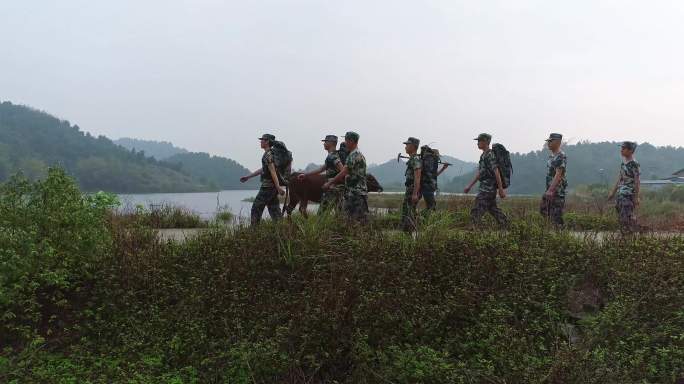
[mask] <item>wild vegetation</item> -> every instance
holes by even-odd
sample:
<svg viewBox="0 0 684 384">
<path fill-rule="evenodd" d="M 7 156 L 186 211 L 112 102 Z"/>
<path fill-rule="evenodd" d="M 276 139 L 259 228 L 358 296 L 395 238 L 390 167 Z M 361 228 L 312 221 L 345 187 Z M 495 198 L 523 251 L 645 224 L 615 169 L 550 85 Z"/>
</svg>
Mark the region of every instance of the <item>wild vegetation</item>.
<svg viewBox="0 0 684 384">
<path fill-rule="evenodd" d="M 209 226 L 209 223 L 201 218 L 198 214 L 186 208 L 175 206 L 168 204 L 161 204 L 163 205 L 149 207 L 137 206 L 132 209 L 125 209 L 114 212 L 110 215 L 110 221 L 117 221 L 116 225 L 131 224 L 157 229 L 180 228 L 204 228 Z"/>
<path fill-rule="evenodd" d="M 600 241 L 590 235 L 580 238 L 517 218 L 509 231 L 446 230 L 454 216 L 447 213 L 429 216 L 416 238 L 385 229 L 379 217 L 366 228 L 346 225 L 333 216 L 298 217 L 252 229 L 240 226 L 209 230 L 185 243 L 161 242 L 151 227 L 132 221 L 111 219 L 116 200 L 107 194 L 83 195 L 73 180 L 60 170 L 51 170 L 45 180 L 33 183 L 16 177 L 0 187 L 0 382 L 17 383 L 125 382 L 130 383 L 303 383 L 307 382 L 348 383 L 671 383 L 684 374 L 684 239 L 680 237 L 618 236 Z"/>
<path fill-rule="evenodd" d="M 235 216 L 228 205 L 223 205 L 225 206 L 219 206 L 215 214 L 215 220 L 220 223 L 231 223 L 234 218 L 235 220 Z"/>
</svg>

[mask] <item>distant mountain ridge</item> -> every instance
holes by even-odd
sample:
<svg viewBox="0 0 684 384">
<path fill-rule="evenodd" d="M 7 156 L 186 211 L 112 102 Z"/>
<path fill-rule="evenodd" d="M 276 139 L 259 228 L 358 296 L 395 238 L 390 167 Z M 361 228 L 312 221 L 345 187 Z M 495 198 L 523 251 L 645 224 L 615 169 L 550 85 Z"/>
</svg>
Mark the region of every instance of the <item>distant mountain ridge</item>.
<svg viewBox="0 0 684 384">
<path fill-rule="evenodd" d="M 381 164 L 373 165 L 368 167 L 368 172 L 374 175 L 385 189 L 400 189 L 404 187 L 406 164 L 404 160 L 399 162 L 394 158 Z M 442 161 L 448 162 L 452 164 L 439 177 L 438 182 L 441 190 L 441 186 L 449 183 L 453 178 L 470 172 L 477 167 L 476 163 L 464 161 L 447 155 L 441 155 Z"/>
<path fill-rule="evenodd" d="M 199 152 L 177 153 L 163 161 L 176 165 L 182 171 L 189 174 L 198 179 L 201 183 L 210 185 L 212 188 L 224 190 L 231 189 L 259 189 L 259 184 L 258 178 L 254 178 L 243 184 L 239 182 L 240 177 L 251 173 L 251 171 L 233 160 L 224 157 L 216 156 L 212 156 L 207 153 Z"/>
<path fill-rule="evenodd" d="M 129 150 L 143 151 L 146 156 L 153 157 L 158 160 L 164 160 L 177 154 L 188 153 L 189 151 L 183 148 L 177 147 L 171 143 L 166 141 L 161 141 L 145 140 L 125 137 L 113 141 L 114 143 L 123 147 Z"/>
<path fill-rule="evenodd" d="M 403 160 L 398 163 L 396 158 L 380 164 L 369 164 L 366 171 L 376 177 L 385 190 L 399 190 L 404 188 L 406 162 Z M 442 160 L 453 164 L 445 170 L 439 178 L 440 185 L 449 183 L 453 178 L 470 172 L 477 167 L 477 163 L 468 162 L 446 155 L 441 155 Z M 320 164 L 310 163 L 302 170 L 307 172 L 311 171 L 321 166 Z"/>
</svg>

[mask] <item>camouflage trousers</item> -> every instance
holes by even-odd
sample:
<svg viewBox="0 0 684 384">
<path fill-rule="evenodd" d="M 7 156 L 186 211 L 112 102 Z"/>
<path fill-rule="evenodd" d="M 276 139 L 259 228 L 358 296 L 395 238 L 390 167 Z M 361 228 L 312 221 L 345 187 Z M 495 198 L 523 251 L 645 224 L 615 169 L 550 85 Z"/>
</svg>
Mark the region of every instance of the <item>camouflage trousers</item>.
<svg viewBox="0 0 684 384">
<path fill-rule="evenodd" d="M 320 203 L 319 208 L 319 213 L 328 212 L 333 211 L 333 210 L 337 211 L 341 210 L 343 201 L 343 190 L 338 187 L 336 188 L 332 188 L 323 192 Z"/>
<path fill-rule="evenodd" d="M 278 197 L 278 192 L 274 186 L 266 186 L 262 185 L 252 205 L 251 212 L 251 225 L 254 226 L 260 222 L 264 210 L 267 206 L 270 217 L 274 220 L 278 220 L 283 217 Z"/>
<path fill-rule="evenodd" d="M 496 202 L 497 192 L 484 192 L 480 191 L 476 197 L 475 204 L 471 211 L 471 221 L 473 225 L 480 225 L 482 216 L 488 212 L 490 213 L 501 227 L 508 227 L 509 221 L 504 212 L 498 207 Z"/>
<path fill-rule="evenodd" d="M 413 203 L 412 199 L 413 191 L 413 187 L 407 187 L 402 205 L 401 212 L 401 220 L 402 230 L 405 232 L 411 232 L 417 230 L 417 202 Z"/>
<path fill-rule="evenodd" d="M 343 208 L 345 213 L 349 219 L 365 224 L 367 221 L 368 212 L 368 208 L 367 195 L 361 194 L 351 193 L 347 193 L 344 200 Z"/>
<path fill-rule="evenodd" d="M 540 205 L 540 214 L 552 222 L 556 226 L 562 227 L 564 225 L 563 214 L 565 202 L 565 197 L 554 196 L 550 198 L 545 195 L 542 198 Z"/>
<path fill-rule="evenodd" d="M 618 214 L 619 220 L 622 230 L 633 231 L 637 229 L 637 225 L 635 215 L 635 206 L 634 197 L 630 196 L 618 196 L 616 200 L 616 209 Z"/>
<path fill-rule="evenodd" d="M 430 190 L 431 191 L 427 191 L 423 190 L 421 190 L 421 194 L 424 199 L 426 206 L 426 208 L 421 213 L 426 214 L 430 212 L 436 211 L 436 205 L 435 192 Z"/>
</svg>

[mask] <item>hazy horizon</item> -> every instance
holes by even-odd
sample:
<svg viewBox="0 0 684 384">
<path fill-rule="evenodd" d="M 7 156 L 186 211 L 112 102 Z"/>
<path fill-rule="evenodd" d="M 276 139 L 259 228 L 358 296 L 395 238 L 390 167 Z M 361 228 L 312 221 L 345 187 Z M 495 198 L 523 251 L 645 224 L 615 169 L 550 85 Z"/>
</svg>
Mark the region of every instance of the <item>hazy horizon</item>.
<svg viewBox="0 0 684 384">
<path fill-rule="evenodd" d="M 488 132 L 514 152 L 538 150 L 550 132 L 561 132 L 569 142 L 634 140 L 660 146 L 684 144 L 684 55 L 679 42 L 684 34 L 684 2 L 582 1 L 558 3 L 531 0 L 474 2 L 458 1 L 358 1 L 336 2 L 271 0 L 250 2 L 190 1 L 161 1 L 100 3 L 84 1 L 41 2 L 30 0 L 0 4 L 0 99 L 27 105 L 79 125 L 85 131 L 115 139 L 126 137 L 169 142 L 189 150 L 227 156 L 254 170 L 262 153 L 255 138 L 268 131 L 285 141 L 295 154 L 295 167 L 322 162 L 321 137 L 353 130 L 361 134 L 360 147 L 370 162 L 381 163 L 401 152 L 405 138 L 412 135 L 450 155 L 470 162 L 480 155 L 472 140 L 479 132 Z"/>
</svg>

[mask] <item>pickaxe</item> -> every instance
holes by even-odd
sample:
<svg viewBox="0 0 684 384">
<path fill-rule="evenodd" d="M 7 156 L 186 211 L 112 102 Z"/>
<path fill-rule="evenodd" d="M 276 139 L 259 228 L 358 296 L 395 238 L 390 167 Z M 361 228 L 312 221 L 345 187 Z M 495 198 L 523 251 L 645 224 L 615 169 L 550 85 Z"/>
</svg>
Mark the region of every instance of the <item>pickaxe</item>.
<svg viewBox="0 0 684 384">
<path fill-rule="evenodd" d="M 400 153 L 398 153 L 397 160 L 397 162 L 400 162 L 401 159 L 408 159 L 411 157 L 403 155 Z M 452 164 L 447 162 L 439 161 L 438 160 L 438 164 L 443 164 L 449 166 L 453 165 Z"/>
</svg>

